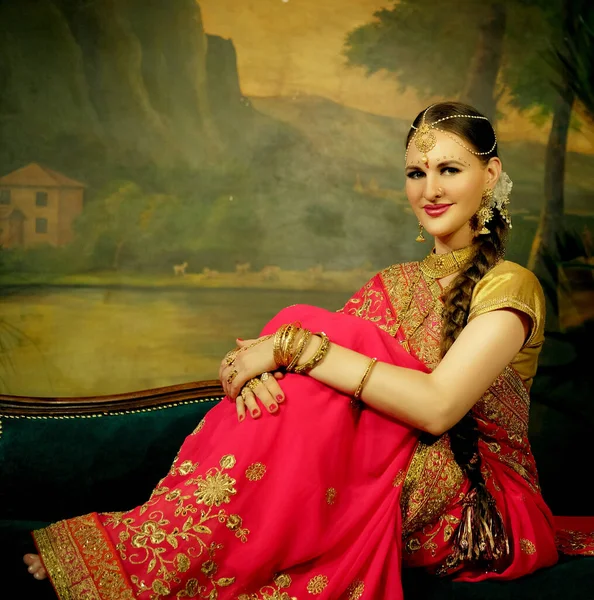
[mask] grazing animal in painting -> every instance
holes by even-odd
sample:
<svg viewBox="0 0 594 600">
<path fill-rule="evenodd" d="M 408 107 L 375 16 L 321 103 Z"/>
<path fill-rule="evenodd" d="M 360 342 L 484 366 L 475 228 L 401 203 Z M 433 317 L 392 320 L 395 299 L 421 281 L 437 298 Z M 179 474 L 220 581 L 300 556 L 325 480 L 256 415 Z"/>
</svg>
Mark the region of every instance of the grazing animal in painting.
<svg viewBox="0 0 594 600">
<path fill-rule="evenodd" d="M 244 263 L 237 263 L 236 266 L 236 273 L 239 275 L 244 275 L 248 273 L 252 265 L 248 262 Z"/>
<path fill-rule="evenodd" d="M 181 276 L 185 276 L 188 263 L 184 261 L 182 264 L 174 265 L 173 268 L 175 277 L 176 276 L 181 275 Z"/>
<path fill-rule="evenodd" d="M 265 281 L 278 281 L 280 276 L 281 270 L 280 266 L 273 265 L 269 265 L 262 268 L 261 273 L 262 279 Z"/>
</svg>

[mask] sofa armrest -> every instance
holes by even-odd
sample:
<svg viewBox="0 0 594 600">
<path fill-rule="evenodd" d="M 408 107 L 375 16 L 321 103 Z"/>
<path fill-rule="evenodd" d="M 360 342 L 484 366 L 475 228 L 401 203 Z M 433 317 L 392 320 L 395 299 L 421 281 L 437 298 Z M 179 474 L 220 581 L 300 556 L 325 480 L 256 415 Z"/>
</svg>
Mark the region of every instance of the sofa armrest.
<svg viewBox="0 0 594 600">
<path fill-rule="evenodd" d="M 164 476 L 183 441 L 195 428 L 208 410 L 217 404 L 224 394 L 218 381 L 202 381 L 130 393 L 105 396 L 76 398 L 34 398 L 0 395 L 0 512 L 3 519 L 51 521 L 92 511 L 125 510 L 145 501 L 160 478 Z"/>
</svg>

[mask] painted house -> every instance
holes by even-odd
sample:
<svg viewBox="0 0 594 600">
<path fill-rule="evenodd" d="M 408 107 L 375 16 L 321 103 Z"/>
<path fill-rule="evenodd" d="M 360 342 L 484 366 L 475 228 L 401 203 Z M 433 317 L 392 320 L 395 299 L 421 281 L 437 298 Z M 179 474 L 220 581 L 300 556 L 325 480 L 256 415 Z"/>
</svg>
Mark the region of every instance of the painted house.
<svg viewBox="0 0 594 600">
<path fill-rule="evenodd" d="M 36 163 L 31 163 L 0 178 L 0 247 L 29 247 L 40 244 L 48 244 L 61 247 L 73 239 L 73 222 L 82 211 L 83 205 L 85 185 L 60 173 Z"/>
</svg>

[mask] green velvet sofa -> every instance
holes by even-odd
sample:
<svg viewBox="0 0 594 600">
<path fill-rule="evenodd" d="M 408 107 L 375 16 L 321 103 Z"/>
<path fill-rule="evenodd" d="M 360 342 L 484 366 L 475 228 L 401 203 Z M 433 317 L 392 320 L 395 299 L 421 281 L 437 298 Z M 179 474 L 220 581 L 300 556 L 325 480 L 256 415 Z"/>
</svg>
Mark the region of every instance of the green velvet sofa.
<svg viewBox="0 0 594 600">
<path fill-rule="evenodd" d="M 92 511 L 112 511 L 128 509 L 143 502 L 162 475 L 166 473 L 181 443 L 210 408 L 221 400 L 222 391 L 217 381 L 204 381 L 127 394 L 88 398 L 32 398 L 0 396 L 0 572 L 3 597 L 21 600 L 55 598 L 50 583 L 36 581 L 28 575 L 21 559 L 23 553 L 34 550 L 29 531 L 60 519 Z M 590 471 L 592 424 L 581 415 L 562 412 L 537 401 L 533 406 L 532 444 L 540 465 L 541 481 L 546 499 L 557 514 L 581 515 L 594 513 L 587 477 Z M 594 557 L 564 558 L 556 565 L 520 580 L 504 583 L 464 584 L 433 578 L 412 570 L 405 573 L 406 599 L 422 599 L 543 600 L 594 600 Z M 9 589 L 18 590 L 5 596 Z"/>
</svg>

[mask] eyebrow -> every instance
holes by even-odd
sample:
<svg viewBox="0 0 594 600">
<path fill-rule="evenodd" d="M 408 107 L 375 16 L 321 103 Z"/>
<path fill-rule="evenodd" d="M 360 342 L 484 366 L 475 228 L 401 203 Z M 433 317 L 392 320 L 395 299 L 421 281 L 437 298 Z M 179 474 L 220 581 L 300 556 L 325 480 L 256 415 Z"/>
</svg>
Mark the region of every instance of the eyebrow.
<svg viewBox="0 0 594 600">
<path fill-rule="evenodd" d="M 455 163 L 461 166 L 468 166 L 468 164 L 456 159 L 448 159 L 437 164 L 437 168 L 441 168 L 448 165 Z M 406 165 L 406 170 L 417 168 L 421 166 L 420 164 L 416 163 L 417 164 Z"/>
</svg>

